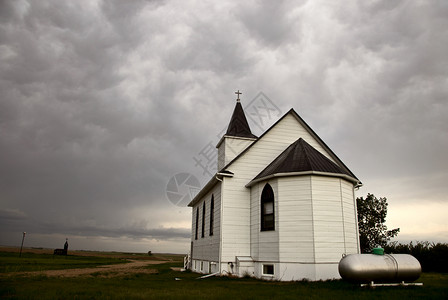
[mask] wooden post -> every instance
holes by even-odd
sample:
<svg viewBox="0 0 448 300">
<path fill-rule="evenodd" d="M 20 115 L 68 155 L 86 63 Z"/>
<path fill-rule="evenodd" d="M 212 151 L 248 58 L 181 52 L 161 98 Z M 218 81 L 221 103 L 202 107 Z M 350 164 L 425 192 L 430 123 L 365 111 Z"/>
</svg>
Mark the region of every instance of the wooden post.
<svg viewBox="0 0 448 300">
<path fill-rule="evenodd" d="M 25 235 L 26 235 L 26 232 L 23 232 L 22 242 L 21 245 L 19 257 L 21 257 L 23 247 Z"/>
</svg>

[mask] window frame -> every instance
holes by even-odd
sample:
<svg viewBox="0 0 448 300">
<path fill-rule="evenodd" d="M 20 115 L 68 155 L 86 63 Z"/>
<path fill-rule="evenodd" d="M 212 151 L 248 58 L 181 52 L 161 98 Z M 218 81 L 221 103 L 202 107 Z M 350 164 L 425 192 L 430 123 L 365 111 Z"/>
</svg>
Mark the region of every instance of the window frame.
<svg viewBox="0 0 448 300">
<path fill-rule="evenodd" d="M 275 197 L 274 192 L 270 184 L 266 183 L 262 191 L 262 193 L 260 199 L 260 231 L 275 231 Z M 268 204 L 272 204 L 272 213 L 265 213 L 266 209 L 265 209 Z M 272 218 L 272 224 L 265 224 L 268 222 L 267 218 Z"/>
<path fill-rule="evenodd" d="M 199 239 L 198 238 L 198 230 L 199 214 L 199 205 L 196 210 L 196 215 L 195 230 L 195 240 Z"/>
<path fill-rule="evenodd" d="M 206 204 L 204 200 L 203 204 L 202 213 L 202 222 L 201 226 L 202 224 L 201 238 L 204 238 L 205 236 L 205 222 L 206 208 Z"/>
<path fill-rule="evenodd" d="M 262 264 L 262 275 L 265 276 L 274 276 L 275 274 L 275 268 L 274 264 Z M 272 269 L 272 273 L 269 273 L 265 272 L 265 267 L 273 268 Z"/>
<path fill-rule="evenodd" d="M 210 205 L 210 209 L 209 232 L 209 236 L 213 236 L 214 218 L 214 196 L 213 193 L 211 198 Z"/>
</svg>

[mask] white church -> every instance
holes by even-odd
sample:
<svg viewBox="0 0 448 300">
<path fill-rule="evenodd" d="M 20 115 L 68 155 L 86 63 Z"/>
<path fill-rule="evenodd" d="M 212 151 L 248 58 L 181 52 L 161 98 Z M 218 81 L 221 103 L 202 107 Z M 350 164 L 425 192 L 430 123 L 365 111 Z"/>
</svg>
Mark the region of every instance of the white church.
<svg viewBox="0 0 448 300">
<path fill-rule="evenodd" d="M 362 185 L 358 179 L 292 108 L 258 138 L 252 134 L 238 96 L 237 102 L 226 133 L 218 143 L 218 171 L 188 205 L 192 208 L 192 224 L 190 266 L 193 272 L 243 276 L 251 276 L 264 279 L 283 280 L 322 280 L 339 278 L 338 263 L 344 254 L 360 253 L 356 203 L 353 191 Z"/>
</svg>

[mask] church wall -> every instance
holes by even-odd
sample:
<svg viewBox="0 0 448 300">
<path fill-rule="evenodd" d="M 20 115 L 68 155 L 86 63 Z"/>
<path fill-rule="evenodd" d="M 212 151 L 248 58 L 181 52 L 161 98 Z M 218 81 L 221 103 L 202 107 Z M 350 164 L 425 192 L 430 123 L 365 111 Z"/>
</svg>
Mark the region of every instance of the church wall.
<svg viewBox="0 0 448 300">
<path fill-rule="evenodd" d="M 226 165 L 237 156 L 251 144 L 253 143 L 254 139 L 241 138 L 237 137 L 224 137 L 224 139 L 218 148 L 218 171 L 222 169 Z"/>
<path fill-rule="evenodd" d="M 278 201 L 278 222 L 280 257 L 280 261 L 308 263 L 314 262 L 314 248 L 313 223 L 313 215 L 311 199 L 311 176 L 282 177 L 278 179 L 279 192 Z"/>
<path fill-rule="evenodd" d="M 251 240 L 250 253 L 254 260 L 258 260 L 259 256 L 259 243 L 260 221 L 260 200 L 262 188 L 260 190 L 260 184 L 256 184 L 249 189 L 251 189 L 250 194 L 251 199 L 250 200 L 250 219 L 251 217 L 250 226 L 250 236 Z"/>
<path fill-rule="evenodd" d="M 343 211 L 344 203 L 343 190 L 340 178 L 319 176 L 312 176 L 311 184 L 312 188 L 312 199 L 314 226 L 313 226 L 315 245 L 315 263 L 339 262 L 343 254 L 347 253 L 345 224 Z"/>
<path fill-rule="evenodd" d="M 271 148 L 266 148 L 266 150 L 272 149 L 276 153 L 275 157 L 270 160 L 269 163 L 284 150 L 288 146 L 294 142 L 301 137 L 309 144 L 328 158 L 334 162 L 335 162 L 333 158 L 325 150 L 314 138 L 298 121 L 291 113 L 283 118 L 276 126 L 271 129 L 269 133 L 262 137 L 264 141 L 273 143 Z M 277 143 L 287 144 L 286 146 L 282 146 L 280 152 L 278 152 L 278 147 Z"/>
<path fill-rule="evenodd" d="M 354 200 L 352 183 L 336 177 L 309 176 L 302 176 L 280 177 L 268 182 L 273 186 L 272 182 L 276 181 L 276 232 L 278 236 L 278 259 L 271 257 L 256 256 L 264 246 L 259 236 L 259 227 L 260 209 L 259 202 L 262 189 L 266 181 L 252 186 L 251 207 L 252 211 L 251 216 L 252 223 L 257 223 L 257 227 L 252 224 L 252 253 L 255 263 L 255 275 L 259 277 L 269 279 L 261 273 L 264 264 L 270 260 L 275 267 L 275 274 L 269 278 L 277 280 L 296 280 L 307 279 L 314 280 L 340 278 L 338 271 L 338 263 L 343 254 L 357 253 L 357 237 Z M 265 251 L 270 251 L 269 246 Z M 274 231 L 269 233 L 275 235 Z M 273 243 L 272 248 L 276 248 Z"/>
<path fill-rule="evenodd" d="M 217 170 L 219 171 L 226 165 L 225 162 L 225 150 L 224 141 L 223 141 L 218 148 L 218 165 Z"/>
<path fill-rule="evenodd" d="M 223 203 L 222 236 L 222 262 L 235 262 L 237 256 L 250 256 L 250 195 L 246 193 L 246 189 L 240 179 L 230 178 L 224 178 L 222 183 L 225 200 Z"/>
<path fill-rule="evenodd" d="M 340 278 L 338 270 L 338 263 L 307 264 L 301 263 L 292 263 L 289 262 L 285 263 L 280 263 L 278 266 L 278 272 L 273 279 L 287 281 L 308 279 L 313 281 L 318 280 L 323 280 L 336 279 Z"/>
<path fill-rule="evenodd" d="M 340 181 L 341 185 L 344 221 L 345 238 L 346 250 L 346 254 L 351 254 L 360 253 L 359 248 L 359 243 L 357 221 L 356 214 L 357 216 L 356 201 L 354 194 L 354 189 L 351 183 L 341 179 Z"/>
<path fill-rule="evenodd" d="M 220 212 L 221 204 L 221 185 L 219 182 L 214 188 L 201 199 L 193 208 L 192 231 L 191 240 L 193 244 L 192 260 L 219 262 L 220 231 L 221 211 Z M 213 193 L 214 200 L 214 218 L 213 235 L 210 237 L 210 206 L 212 195 Z M 202 211 L 204 200 L 206 204 L 205 225 L 204 238 L 201 237 L 202 229 Z M 198 231 L 198 239 L 195 240 L 196 213 L 199 206 Z"/>
<path fill-rule="evenodd" d="M 251 256 L 256 261 L 261 261 L 278 262 L 279 258 L 278 210 L 278 186 L 276 178 L 275 180 L 265 181 L 257 184 L 253 187 L 251 193 Z M 274 203 L 275 231 L 261 231 L 261 194 L 266 183 L 270 184 L 274 192 L 274 196 L 275 198 Z"/>
</svg>

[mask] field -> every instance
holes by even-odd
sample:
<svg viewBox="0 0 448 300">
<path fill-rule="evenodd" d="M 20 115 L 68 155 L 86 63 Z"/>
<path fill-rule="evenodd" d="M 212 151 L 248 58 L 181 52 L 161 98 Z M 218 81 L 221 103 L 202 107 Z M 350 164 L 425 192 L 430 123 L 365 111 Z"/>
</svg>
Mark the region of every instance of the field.
<svg viewBox="0 0 448 300">
<path fill-rule="evenodd" d="M 448 274 L 432 273 L 424 273 L 418 281 L 424 283 L 424 287 L 390 287 L 364 288 L 340 280 L 323 282 L 270 282 L 246 278 L 212 277 L 204 279 L 197 279 L 200 275 L 194 273 L 178 271 L 182 264 L 182 255 L 154 254 L 150 257 L 146 254 L 90 252 L 83 251 L 69 252 L 68 256 L 54 256 L 46 249 L 25 249 L 20 259 L 17 249 L 0 248 L 0 299 L 211 299 L 275 299 L 329 299 L 418 299 L 448 299 Z"/>
</svg>

